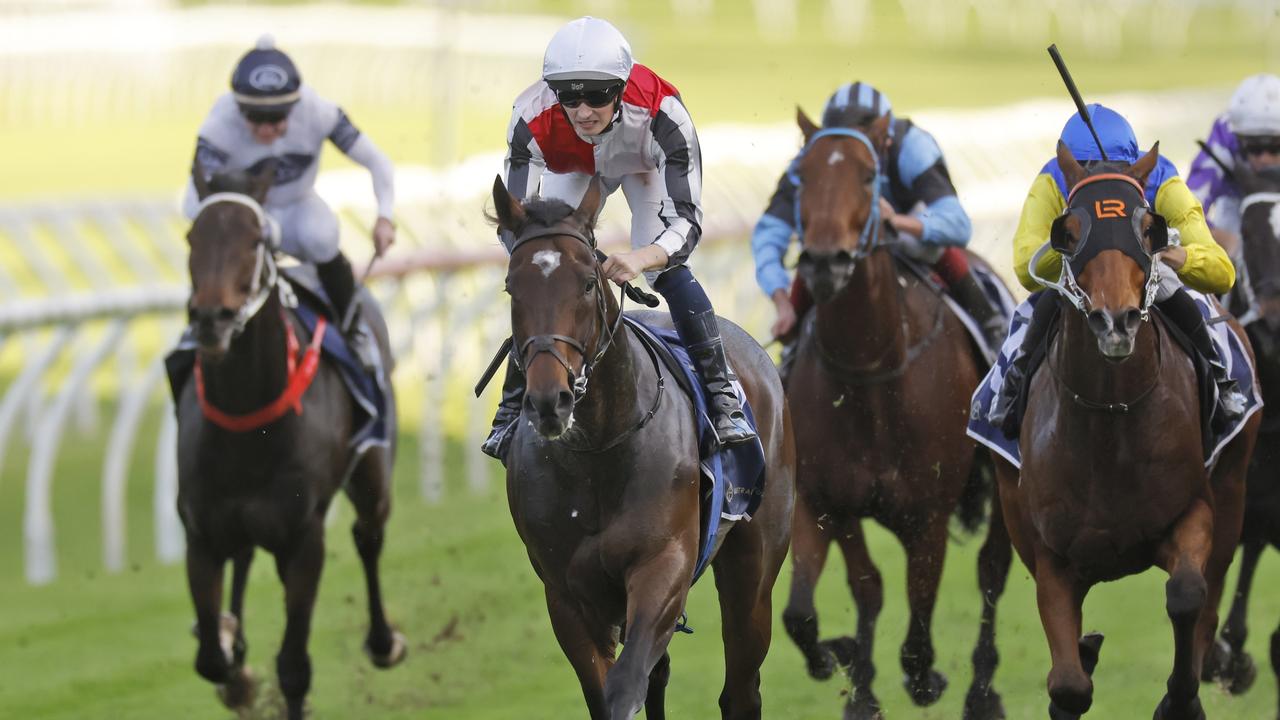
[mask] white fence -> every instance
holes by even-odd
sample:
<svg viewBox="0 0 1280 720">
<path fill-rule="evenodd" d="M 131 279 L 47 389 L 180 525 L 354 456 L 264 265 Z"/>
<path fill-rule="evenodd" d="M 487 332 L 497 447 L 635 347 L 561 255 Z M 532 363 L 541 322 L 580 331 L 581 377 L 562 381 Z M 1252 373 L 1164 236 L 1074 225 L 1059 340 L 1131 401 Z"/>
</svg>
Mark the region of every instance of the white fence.
<svg viewBox="0 0 1280 720">
<path fill-rule="evenodd" d="M 25 490 L 24 541 L 27 581 L 42 584 L 57 576 L 52 484 L 60 481 L 56 459 L 68 432 L 96 438 L 98 399 L 114 399 L 101 470 L 103 563 L 110 572 L 122 569 L 126 555 L 125 493 L 128 483 L 153 483 L 156 555 L 165 562 L 181 557 L 182 538 L 175 512 L 174 423 L 159 359 L 180 330 L 186 296 L 184 225 L 171 199 L 147 199 L 0 206 L 0 373 L 13 380 L 0 393 L 0 470 L 14 442 L 29 443 Z M 496 401 L 496 387 L 480 402 L 470 398 L 470 386 L 508 329 L 505 297 L 500 292 L 504 255 L 480 216 L 500 157 L 476 157 L 441 173 L 410 169 L 399 176 L 401 239 L 370 285 L 387 311 L 398 365 L 394 381 L 418 431 L 419 492 L 427 502 L 443 501 L 446 438 L 460 438 L 465 448 L 463 468 L 471 488 L 486 487 L 496 466 L 478 452 Z M 763 339 L 770 320 L 770 307 L 756 287 L 747 238 L 781 172 L 799 144 L 798 132 L 790 126 L 709 128 L 704 133 L 706 231 L 694 265 L 720 311 Z M 1072 109 L 1065 101 L 1037 101 L 984 111 L 918 113 L 914 119 L 938 138 L 975 227 L 973 247 L 1007 272 L 1010 255 L 1008 242 L 1026 187 L 1052 150 L 1057 131 Z M 1129 115 L 1145 143 L 1155 140 L 1182 166 L 1226 92 L 1104 97 L 1103 101 Z M 359 268 L 368 256 L 368 210 L 342 201 L 367 194 L 367 176 L 345 171 L 323 176 L 319 189 L 342 212 L 345 249 Z M 139 428 L 150 413 L 161 413 L 153 460 L 140 469 L 131 466 Z M 601 235 L 605 243 L 624 241 L 626 211 L 617 198 L 606 210 Z"/>
</svg>

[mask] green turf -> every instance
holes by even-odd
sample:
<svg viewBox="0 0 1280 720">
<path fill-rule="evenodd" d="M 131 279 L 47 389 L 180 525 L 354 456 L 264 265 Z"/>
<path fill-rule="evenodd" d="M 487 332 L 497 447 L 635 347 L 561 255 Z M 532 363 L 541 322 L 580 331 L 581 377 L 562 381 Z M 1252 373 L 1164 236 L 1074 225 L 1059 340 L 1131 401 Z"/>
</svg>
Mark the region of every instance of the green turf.
<svg viewBox="0 0 1280 720">
<path fill-rule="evenodd" d="M 383 564 L 388 611 L 411 639 L 406 664 L 389 672 L 373 671 L 360 651 L 365 622 L 362 582 L 346 528 L 353 516 L 345 504 L 331 534 L 311 648 L 315 671 L 311 700 L 312 718 L 558 718 L 583 716 L 577 684 L 550 631 L 537 582 L 513 528 L 497 473 L 488 491 L 477 496 L 465 489 L 460 470 L 448 478 L 445 503 L 430 507 L 417 498 L 414 440 L 407 436 L 396 475 L 397 502 Z M 209 687 L 191 668 L 196 644 L 188 633 L 192 617 L 181 566 L 158 566 L 151 558 L 150 443 L 141 443 L 129 494 L 130 568 L 120 575 L 103 574 L 98 555 L 98 448 L 93 441 L 71 441 L 60 458 L 55 499 L 61 578 L 49 587 L 31 588 L 21 583 L 22 456 L 10 457 L 0 478 L 0 523 L 8 539 L 0 545 L 0 667 L 18 670 L 0 674 L 0 718 L 226 718 Z M 969 662 L 979 609 L 974 569 L 978 538 L 952 542 L 934 624 L 939 666 L 952 685 L 936 708 L 915 709 L 901 689 L 897 655 L 906 624 L 902 551 L 887 533 L 874 528 L 868 536 L 886 583 L 886 601 L 878 635 L 876 691 L 893 718 L 956 718 L 970 677 Z M 1108 635 L 1098 672 L 1094 718 L 1142 717 L 1152 712 L 1170 667 L 1171 635 L 1163 609 L 1163 578 L 1158 572 L 1097 588 L 1087 603 L 1085 627 Z M 1033 588 L 1022 567 L 1015 565 L 999 618 L 1001 665 L 997 678 L 1011 718 L 1044 717 L 1047 654 L 1035 609 Z M 668 697 L 671 717 L 713 717 L 723 670 L 713 584 L 695 587 L 688 610 L 696 634 L 672 640 L 673 676 Z M 765 718 L 837 718 L 846 684 L 839 679 L 820 684 L 805 677 L 800 657 L 776 622 L 774 647 L 764 667 Z M 1212 686 L 1202 688 L 1210 717 L 1260 718 L 1275 709 L 1276 689 L 1266 665 L 1267 638 L 1280 614 L 1280 598 L 1266 591 L 1280 581 L 1280 565 L 1270 553 L 1261 564 L 1251 616 L 1255 629 L 1248 644 L 1261 666 L 1258 686 L 1243 698 L 1230 698 Z M 270 682 L 283 621 L 282 596 L 268 557 L 260 555 L 251 579 L 247 615 L 250 661 Z M 855 617 L 841 575 L 831 567 L 818 591 L 823 635 L 852 632 Z M 278 709 L 268 689 L 256 717 L 274 717 Z M 788 572 L 775 592 L 780 615 Z M 451 466 L 458 467 L 460 447 L 450 443 Z M 142 437 L 155 437 L 153 424 Z"/>
</svg>

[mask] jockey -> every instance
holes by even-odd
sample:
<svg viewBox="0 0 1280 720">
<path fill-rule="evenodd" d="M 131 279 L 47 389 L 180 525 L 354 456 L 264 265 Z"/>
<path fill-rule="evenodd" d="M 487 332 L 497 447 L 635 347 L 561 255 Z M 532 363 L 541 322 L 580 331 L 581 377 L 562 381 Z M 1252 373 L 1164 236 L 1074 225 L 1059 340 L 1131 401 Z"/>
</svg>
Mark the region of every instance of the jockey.
<svg viewBox="0 0 1280 720">
<path fill-rule="evenodd" d="M 1163 265 L 1155 302 L 1166 318 L 1176 324 L 1209 362 L 1219 391 L 1219 405 L 1214 414 L 1215 426 L 1241 415 L 1247 402 L 1219 356 L 1202 315 L 1182 283 L 1206 293 L 1217 294 L 1228 292 L 1235 280 L 1235 270 L 1223 249 L 1212 239 L 1200 205 L 1169 160 L 1162 155 L 1146 181 L 1145 196 L 1155 212 L 1166 219 L 1170 232 L 1170 248 L 1159 255 Z M 1033 292 L 1043 289 L 1030 273 L 1027 265 L 1049 236 L 1053 220 L 1065 211 L 1069 188 L 1055 158 L 1048 161 L 1035 180 L 1024 203 L 1014 239 L 1014 269 L 1023 287 Z M 1043 340 L 1057 306 L 1051 297 L 1037 302 L 1018 352 L 1012 360 L 989 420 L 1011 438 L 1016 437 L 1015 407 L 1026 375 L 1029 354 Z M 1133 129 L 1124 117 L 1101 104 L 1090 104 L 1088 109 L 1109 161 L 1133 164 L 1141 155 Z M 1060 136 L 1076 159 L 1088 167 L 1101 161 L 1100 150 L 1078 112 L 1067 121 Z M 1035 270 L 1040 277 L 1057 278 L 1061 271 L 1061 255 L 1051 250 L 1041 258 Z M 1173 241 L 1175 230 L 1181 245 Z"/>
<path fill-rule="evenodd" d="M 1216 118 L 1210 131 L 1207 144 L 1214 154 L 1228 166 L 1234 168 L 1236 163 L 1245 162 L 1256 172 L 1280 166 L 1280 76 L 1259 73 L 1242 81 L 1230 100 L 1227 112 Z M 1240 191 L 1207 152 L 1201 150 L 1192 163 L 1187 183 L 1202 203 L 1213 235 L 1232 256 L 1239 256 Z"/>
<path fill-rule="evenodd" d="M 1005 320 L 972 275 L 964 249 L 971 237 L 971 222 L 959 201 L 940 148 L 931 135 L 905 118 L 893 118 L 889 99 L 867 83 L 857 82 L 841 86 L 828 100 L 822 114 L 822 127 L 850 127 L 887 114 L 891 117 L 889 139 L 880 165 L 885 169 L 881 179 L 881 216 L 899 235 L 901 247 L 908 256 L 931 265 L 946 284 L 951 294 L 979 324 L 993 353 L 1000 349 L 1006 330 Z M 783 174 L 766 210 L 755 227 L 751 241 L 758 285 L 775 304 L 776 318 L 771 330 L 774 337 L 785 339 L 784 356 L 791 357 L 798 323 L 813 302 L 799 277 L 792 283 L 782 263 L 795 232 L 796 187 L 789 172 Z"/>
<path fill-rule="evenodd" d="M 314 189 L 320 152 L 326 139 L 371 172 L 378 215 L 372 233 L 376 254 L 380 255 L 395 241 L 393 167 L 389 159 L 351 121 L 340 107 L 318 95 L 304 83 L 289 56 L 275 48 L 272 36 L 265 35 L 239 60 L 231 79 L 231 91 L 219 97 L 199 130 L 195 158 L 206 173 L 242 170 L 253 172 L 272 160 L 276 161 L 275 178 L 262 207 L 280 227 L 280 250 L 293 257 L 316 265 L 320 282 L 333 305 L 352 350 L 368 368 L 372 363 L 371 345 L 359 327 L 352 301 L 356 291 L 353 269 L 339 247 L 339 226 L 336 216 Z M 189 180 L 183 205 L 184 213 L 192 220 L 201 208 L 194 182 Z"/>
<path fill-rule="evenodd" d="M 601 266 L 606 277 L 621 285 L 641 274 L 666 301 L 678 335 L 689 352 L 707 392 L 715 431 L 722 446 L 755 438 L 732 386 L 713 306 L 685 263 L 701 237 L 701 153 L 693 123 L 676 89 L 644 65 L 634 63 L 628 42 L 612 24 L 598 18 L 582 17 L 557 30 L 545 52 L 542 77 L 516 98 L 507 134 L 506 183 L 510 192 L 521 201 L 537 194 L 577 205 L 598 173 L 608 194 L 620 188 L 632 212 L 631 250 L 611 256 Z M 514 363 L 508 361 L 502 401 L 482 451 L 502 461 L 523 404 L 524 381 Z M 515 238 L 503 237 L 508 249 Z"/>
</svg>

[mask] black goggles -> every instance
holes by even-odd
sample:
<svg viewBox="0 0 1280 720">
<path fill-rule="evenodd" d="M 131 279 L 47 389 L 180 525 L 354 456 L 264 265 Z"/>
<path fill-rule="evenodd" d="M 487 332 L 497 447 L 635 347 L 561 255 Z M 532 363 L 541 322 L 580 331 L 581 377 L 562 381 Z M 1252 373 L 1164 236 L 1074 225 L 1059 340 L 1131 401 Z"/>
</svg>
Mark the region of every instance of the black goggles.
<svg viewBox="0 0 1280 720">
<path fill-rule="evenodd" d="M 250 123 L 255 125 L 276 124 L 283 122 L 288 118 L 291 108 L 262 108 L 242 107 L 241 112 L 242 116 Z"/>
<path fill-rule="evenodd" d="M 611 104 L 618 96 L 621 85 L 616 85 L 602 89 L 584 90 L 556 90 L 557 101 L 566 108 L 571 109 L 576 108 L 585 102 L 589 107 L 598 109 Z"/>
<path fill-rule="evenodd" d="M 1253 137 L 1240 137 L 1239 142 L 1241 154 L 1247 156 L 1267 153 L 1280 155 L 1280 136 L 1257 136 Z"/>
</svg>

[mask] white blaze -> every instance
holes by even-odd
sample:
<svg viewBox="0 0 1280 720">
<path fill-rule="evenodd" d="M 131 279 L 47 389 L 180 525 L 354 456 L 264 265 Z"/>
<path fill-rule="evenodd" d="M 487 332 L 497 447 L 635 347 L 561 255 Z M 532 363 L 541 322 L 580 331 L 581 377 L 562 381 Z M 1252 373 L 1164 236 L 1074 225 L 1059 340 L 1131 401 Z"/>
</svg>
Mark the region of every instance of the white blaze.
<svg viewBox="0 0 1280 720">
<path fill-rule="evenodd" d="M 833 165 L 844 160 L 846 158 L 841 151 L 837 149 L 832 152 L 827 161 L 827 165 Z"/>
<path fill-rule="evenodd" d="M 561 255 L 559 251 L 549 250 L 542 250 L 535 253 L 531 261 L 540 268 L 544 277 L 548 277 L 559 265 Z"/>
</svg>

